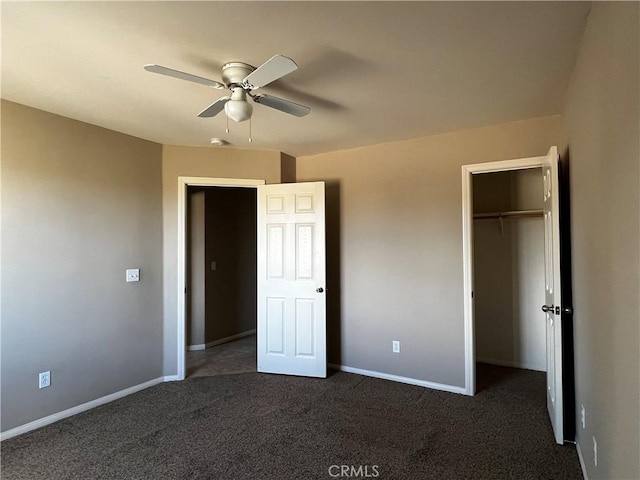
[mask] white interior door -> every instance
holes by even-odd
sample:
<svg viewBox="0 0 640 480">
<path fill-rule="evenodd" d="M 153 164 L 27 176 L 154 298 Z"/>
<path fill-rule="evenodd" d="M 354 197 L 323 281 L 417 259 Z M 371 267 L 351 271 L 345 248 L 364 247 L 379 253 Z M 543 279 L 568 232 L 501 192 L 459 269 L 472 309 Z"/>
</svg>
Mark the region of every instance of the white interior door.
<svg viewBox="0 0 640 480">
<path fill-rule="evenodd" d="M 562 378 L 562 340 L 561 307 L 560 258 L 559 190 L 558 173 L 558 156 L 556 147 L 552 147 L 548 153 L 543 166 L 544 206 L 544 219 L 545 241 L 544 249 L 545 261 L 545 304 L 542 309 L 546 314 L 547 339 L 546 343 L 547 355 L 547 404 L 556 442 L 562 444 L 564 440 L 563 435 L 563 401 Z"/>
<path fill-rule="evenodd" d="M 258 372 L 308 376 L 325 378 L 327 373 L 326 358 L 325 214 L 324 181 L 310 183 L 273 184 L 258 186 L 258 250 L 258 279 L 257 366 Z"/>
</svg>

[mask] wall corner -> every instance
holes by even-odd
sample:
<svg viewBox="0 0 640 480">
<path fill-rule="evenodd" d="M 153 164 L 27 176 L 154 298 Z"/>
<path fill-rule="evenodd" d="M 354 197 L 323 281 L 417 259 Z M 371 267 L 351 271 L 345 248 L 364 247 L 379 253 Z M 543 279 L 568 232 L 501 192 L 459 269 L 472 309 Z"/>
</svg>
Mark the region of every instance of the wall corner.
<svg viewBox="0 0 640 480">
<path fill-rule="evenodd" d="M 285 153 L 281 152 L 280 157 L 281 183 L 296 183 L 296 158 Z"/>
</svg>

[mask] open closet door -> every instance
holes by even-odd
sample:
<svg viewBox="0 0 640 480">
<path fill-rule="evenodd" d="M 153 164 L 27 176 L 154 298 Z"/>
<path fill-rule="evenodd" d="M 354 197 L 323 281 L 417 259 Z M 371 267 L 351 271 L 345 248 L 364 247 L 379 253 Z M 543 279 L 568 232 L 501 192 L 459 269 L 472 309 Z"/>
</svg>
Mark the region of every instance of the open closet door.
<svg viewBox="0 0 640 480">
<path fill-rule="evenodd" d="M 307 376 L 325 378 L 327 373 L 326 357 L 325 244 L 325 182 L 307 183 L 274 184 L 258 186 L 257 238 L 258 242 L 258 270 L 257 368 L 259 372 Z"/>
<path fill-rule="evenodd" d="M 561 445 L 564 441 L 563 430 L 562 341 L 560 258 L 559 188 L 558 173 L 558 158 L 557 149 L 554 145 L 549 151 L 544 162 L 543 171 L 544 201 L 544 220 L 545 242 L 544 248 L 545 264 L 545 304 L 542 308 L 546 315 L 547 384 L 547 404 L 556 442 Z"/>
</svg>

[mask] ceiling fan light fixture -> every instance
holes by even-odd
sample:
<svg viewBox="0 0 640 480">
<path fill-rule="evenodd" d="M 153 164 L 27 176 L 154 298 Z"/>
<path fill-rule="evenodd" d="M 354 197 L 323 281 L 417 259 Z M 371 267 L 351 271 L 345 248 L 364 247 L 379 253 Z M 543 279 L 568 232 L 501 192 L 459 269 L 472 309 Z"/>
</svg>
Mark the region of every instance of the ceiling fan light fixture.
<svg viewBox="0 0 640 480">
<path fill-rule="evenodd" d="M 245 100 L 236 100 L 232 99 L 226 103 L 224 107 L 226 115 L 231 119 L 237 122 L 242 122 L 250 119 L 253 111 L 253 107 Z"/>
<path fill-rule="evenodd" d="M 225 103 L 224 107 L 227 117 L 239 123 L 250 119 L 254 108 L 247 101 L 247 96 L 245 90 L 241 87 L 235 87 L 232 91 L 231 99 Z"/>
</svg>

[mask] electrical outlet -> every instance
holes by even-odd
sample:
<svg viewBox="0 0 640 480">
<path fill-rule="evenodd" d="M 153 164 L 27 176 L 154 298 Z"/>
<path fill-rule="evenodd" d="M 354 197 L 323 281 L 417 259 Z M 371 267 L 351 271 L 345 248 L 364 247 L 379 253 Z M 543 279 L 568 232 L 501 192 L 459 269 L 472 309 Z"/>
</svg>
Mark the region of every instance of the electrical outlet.
<svg viewBox="0 0 640 480">
<path fill-rule="evenodd" d="M 594 466 L 597 466 L 598 462 L 597 461 L 597 442 L 595 436 L 593 436 L 593 450 Z"/>
<path fill-rule="evenodd" d="M 581 406 L 581 424 L 583 429 L 587 428 L 586 427 L 586 413 L 585 408 L 582 404 Z"/>
<path fill-rule="evenodd" d="M 49 371 L 45 371 L 47 372 L 43 372 L 39 373 L 39 389 L 46 388 L 44 387 L 49 387 L 51 383 L 51 372 Z"/>
<path fill-rule="evenodd" d="M 393 353 L 400 353 L 400 342 L 396 340 L 395 340 L 393 341 L 392 342 L 392 349 Z"/>
</svg>

